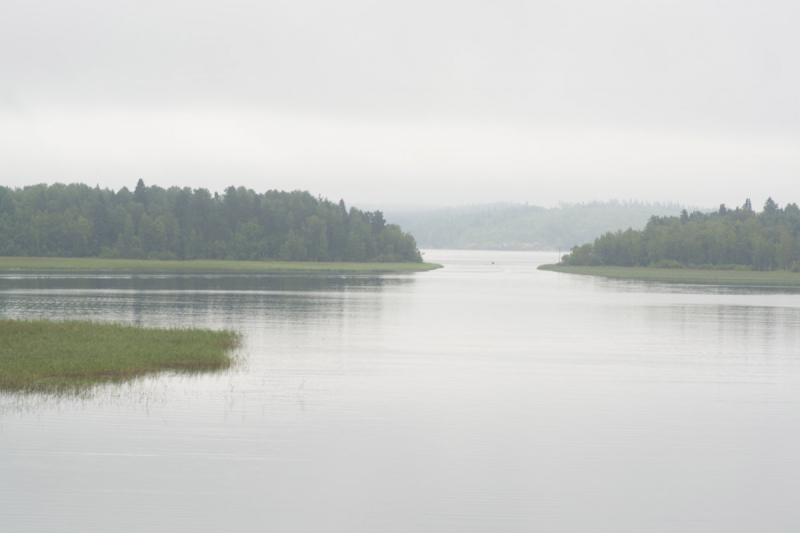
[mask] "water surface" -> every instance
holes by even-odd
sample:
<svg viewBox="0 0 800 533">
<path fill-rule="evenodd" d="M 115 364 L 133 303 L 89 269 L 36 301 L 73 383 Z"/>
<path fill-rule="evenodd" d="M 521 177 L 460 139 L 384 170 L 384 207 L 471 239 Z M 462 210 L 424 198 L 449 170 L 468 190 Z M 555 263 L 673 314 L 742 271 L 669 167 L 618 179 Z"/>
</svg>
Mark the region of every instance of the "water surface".
<svg viewBox="0 0 800 533">
<path fill-rule="evenodd" d="M 784 290 L 686 286 L 610 280 L 537 271 L 535 267 L 556 257 L 545 253 L 428 251 L 426 258 L 447 268 L 426 273 L 391 275 L 279 274 L 0 274 L 0 317 L 85 318 L 150 325 L 237 328 L 246 335 L 238 366 L 226 372 L 196 376 L 162 375 L 119 386 L 102 387 L 83 398 L 0 395 L 0 522 L 2 531 L 325 531 L 346 532 L 510 531 L 787 532 L 800 530 L 800 293 Z"/>
</svg>

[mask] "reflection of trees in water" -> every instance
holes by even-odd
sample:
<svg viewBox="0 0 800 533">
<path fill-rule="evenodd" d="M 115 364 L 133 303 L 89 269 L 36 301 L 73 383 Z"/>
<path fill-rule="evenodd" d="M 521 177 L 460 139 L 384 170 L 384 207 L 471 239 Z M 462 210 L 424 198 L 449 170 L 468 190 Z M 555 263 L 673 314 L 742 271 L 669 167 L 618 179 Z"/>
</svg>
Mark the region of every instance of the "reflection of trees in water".
<svg viewBox="0 0 800 533">
<path fill-rule="evenodd" d="M 737 285 L 719 285 L 695 283 L 666 282 L 593 276 L 576 277 L 572 281 L 591 285 L 593 290 L 598 289 L 608 293 L 642 293 L 675 294 L 720 295 L 768 295 L 789 294 L 796 295 L 800 294 L 800 288 L 789 286 L 758 286 L 752 287 Z"/>
<path fill-rule="evenodd" d="M 292 323 L 324 318 L 334 319 L 346 315 L 348 309 L 358 309 L 361 315 L 380 314 L 380 299 L 374 296 L 386 288 L 406 286 L 414 282 L 413 276 L 357 275 L 235 275 L 118 275 L 102 276 L 80 275 L 0 276 L 0 310 L 5 316 L 32 318 L 80 318 L 126 322 L 145 325 L 176 327 L 185 326 L 236 327 L 268 317 L 272 320 L 280 316 Z"/>
<path fill-rule="evenodd" d="M 281 274 L 254 274 L 185 275 L 131 274 L 110 275 L 106 276 L 81 275 L 25 274 L 27 275 L 0 276 L 0 293 L 5 290 L 163 290 L 268 290 L 291 291 L 330 291 L 354 289 L 366 290 L 413 283 L 413 275 L 405 275 Z"/>
<path fill-rule="evenodd" d="M 797 352 L 796 348 L 800 343 L 800 309 L 793 307 L 710 304 L 690 305 L 661 305 L 645 307 L 644 319 L 648 327 L 641 329 L 644 335 L 657 330 L 664 330 L 663 325 L 668 323 L 669 327 L 663 335 L 668 335 L 674 348 L 671 357 L 671 363 L 681 360 L 695 368 L 705 365 L 716 368 L 718 375 L 749 375 L 754 364 L 763 372 L 765 363 L 775 364 L 788 363 L 796 359 Z M 653 339 L 658 342 L 664 339 Z"/>
</svg>

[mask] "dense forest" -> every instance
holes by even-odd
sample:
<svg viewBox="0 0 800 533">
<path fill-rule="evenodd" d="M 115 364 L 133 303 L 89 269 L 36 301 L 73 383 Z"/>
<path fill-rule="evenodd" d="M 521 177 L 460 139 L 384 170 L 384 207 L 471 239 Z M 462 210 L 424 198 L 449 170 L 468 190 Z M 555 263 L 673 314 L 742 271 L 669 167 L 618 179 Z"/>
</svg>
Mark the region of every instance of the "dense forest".
<svg viewBox="0 0 800 533">
<path fill-rule="evenodd" d="M 589 242 L 606 232 L 631 227 L 638 229 L 644 227 L 651 215 L 677 215 L 683 207 L 677 204 L 609 201 L 578 204 L 562 204 L 558 207 L 548 208 L 524 204 L 487 204 L 474 206 L 407 211 L 387 211 L 386 218 L 397 223 L 414 235 L 420 246 L 431 248 L 520 250 L 566 249 Z"/>
<path fill-rule="evenodd" d="M 204 189 L 147 187 L 140 179 L 133 192 L 126 188 L 116 191 L 79 184 L 36 185 L 15 189 L 0 186 L 0 256 L 79 257 L 99 256 L 110 258 L 153 259 L 204 259 L 381 262 L 421 262 L 421 256 L 413 237 L 395 225 L 387 224 L 380 211 L 365 212 L 303 192 L 268 191 L 262 194 L 240 187 L 228 187 L 222 196 Z"/>
<path fill-rule="evenodd" d="M 685 210 L 678 216 L 652 217 L 643 230 L 610 231 L 590 244 L 574 247 L 571 252 L 562 258 L 562 265 L 581 265 L 646 266 L 679 268 L 686 267 L 727 269 L 780 270 L 800 271 L 800 209 L 793 203 L 781 208 L 770 197 L 759 214 L 754 211 L 749 199 L 740 207 L 729 209 L 723 203 L 716 211 L 706 214 L 695 212 L 690 214 Z"/>
</svg>

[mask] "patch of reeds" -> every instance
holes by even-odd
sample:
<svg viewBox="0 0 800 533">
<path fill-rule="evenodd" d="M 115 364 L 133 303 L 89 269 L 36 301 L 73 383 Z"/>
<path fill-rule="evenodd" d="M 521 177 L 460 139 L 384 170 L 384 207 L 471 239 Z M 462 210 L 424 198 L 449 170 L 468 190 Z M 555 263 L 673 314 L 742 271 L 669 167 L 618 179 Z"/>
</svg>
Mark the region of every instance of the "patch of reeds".
<svg viewBox="0 0 800 533">
<path fill-rule="evenodd" d="M 59 392 L 84 389 L 98 383 L 122 381 L 162 371 L 191 372 L 224 369 L 233 364 L 229 353 L 240 341 L 240 334 L 229 330 L 218 331 L 192 328 L 178 329 L 148 328 L 138 326 L 75 320 L 61 321 L 0 319 L 0 391 Z"/>
</svg>

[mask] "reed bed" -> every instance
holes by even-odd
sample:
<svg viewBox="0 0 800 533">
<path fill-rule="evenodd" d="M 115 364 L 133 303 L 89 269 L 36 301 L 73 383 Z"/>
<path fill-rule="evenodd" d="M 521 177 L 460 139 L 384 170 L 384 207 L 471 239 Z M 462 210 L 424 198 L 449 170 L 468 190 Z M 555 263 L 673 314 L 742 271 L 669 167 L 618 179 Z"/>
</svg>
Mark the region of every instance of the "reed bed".
<svg viewBox="0 0 800 533">
<path fill-rule="evenodd" d="M 233 363 L 230 352 L 240 341 L 240 334 L 229 330 L 218 331 L 192 328 L 177 329 L 149 328 L 130 325 L 73 320 L 59 321 L 0 319 L 0 391 L 57 392 L 84 389 L 100 383 L 122 381 L 162 371 L 195 372 L 228 368 Z"/>
</svg>

